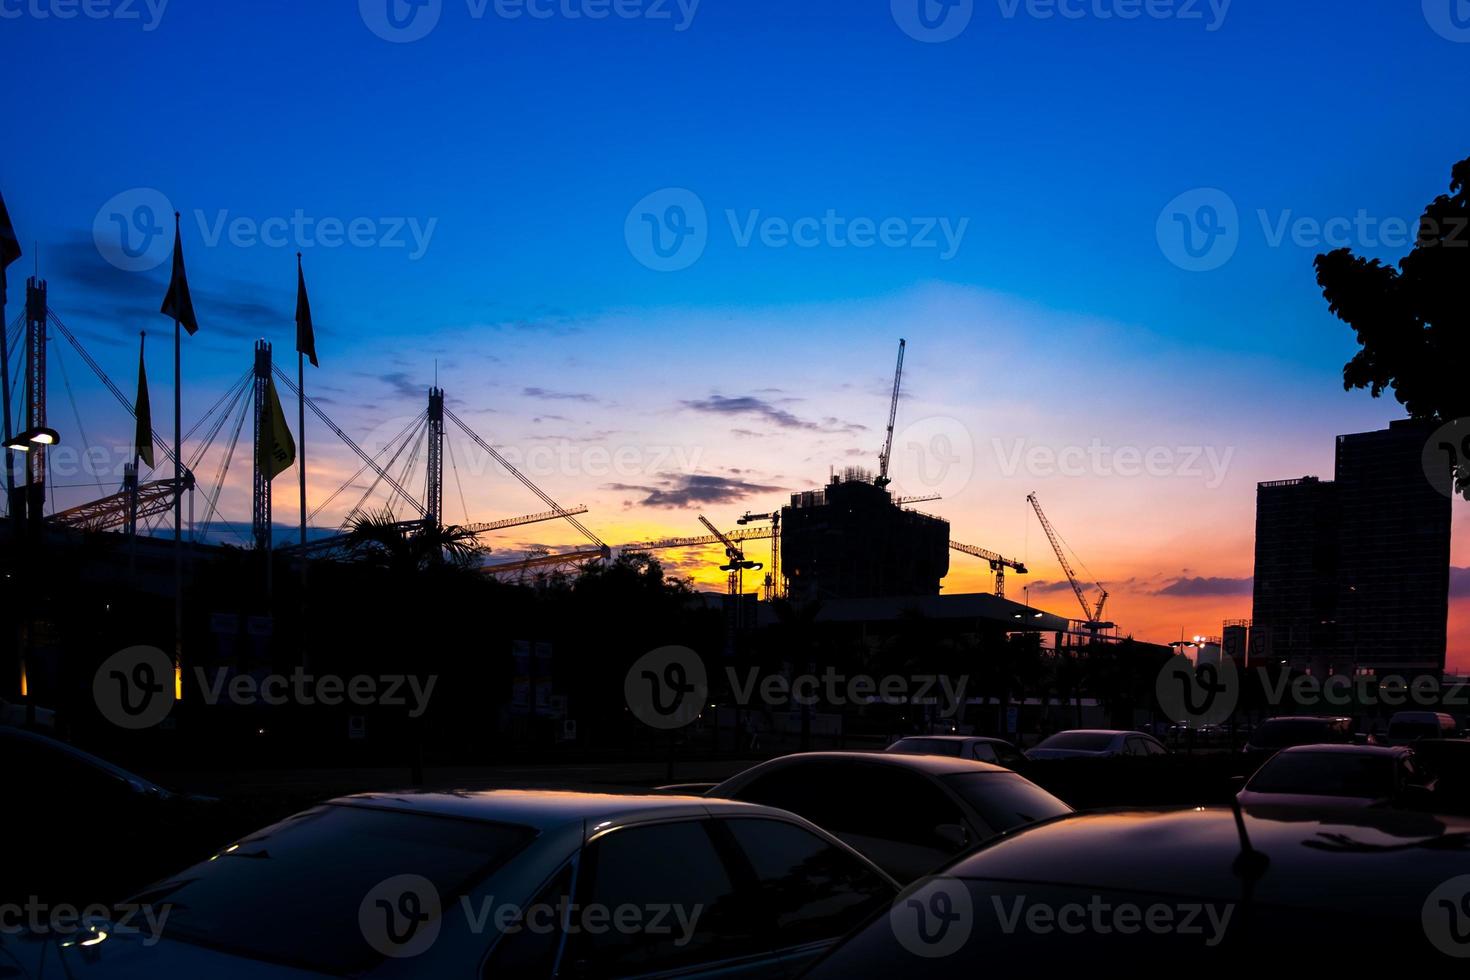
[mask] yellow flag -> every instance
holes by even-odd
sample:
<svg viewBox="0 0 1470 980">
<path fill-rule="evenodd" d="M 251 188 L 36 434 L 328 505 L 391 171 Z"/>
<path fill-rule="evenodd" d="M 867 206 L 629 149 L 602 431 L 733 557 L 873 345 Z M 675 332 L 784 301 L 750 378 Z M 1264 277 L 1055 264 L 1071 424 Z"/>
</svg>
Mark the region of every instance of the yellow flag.
<svg viewBox="0 0 1470 980">
<path fill-rule="evenodd" d="M 273 379 L 268 379 L 266 389 L 266 405 L 262 420 L 261 467 L 268 479 L 273 479 L 294 464 L 296 456 L 296 446 L 289 430 Z"/>
</svg>

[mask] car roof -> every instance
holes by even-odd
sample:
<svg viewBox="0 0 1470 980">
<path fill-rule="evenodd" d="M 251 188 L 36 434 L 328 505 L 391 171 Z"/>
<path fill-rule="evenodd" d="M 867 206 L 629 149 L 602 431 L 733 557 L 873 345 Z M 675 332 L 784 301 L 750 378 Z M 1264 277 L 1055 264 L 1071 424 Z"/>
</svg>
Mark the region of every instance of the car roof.
<svg viewBox="0 0 1470 980">
<path fill-rule="evenodd" d="M 479 791 L 364 793 L 333 799 L 330 804 L 379 808 L 456 818 L 521 825 L 543 830 L 575 822 L 590 822 L 589 827 L 604 822 L 622 823 L 643 820 L 737 812 L 747 816 L 774 815 L 789 818 L 784 812 L 756 804 L 686 795 L 589 793 L 557 790 L 500 789 Z"/>
<path fill-rule="evenodd" d="M 71 744 L 46 735 L 12 726 L 0 726 L 0 736 L 16 738 L 44 746 L 65 754 L 85 764 L 101 770 L 116 778 L 131 782 L 145 789 L 151 789 L 163 792 L 168 792 L 152 781 Z"/>
<path fill-rule="evenodd" d="M 993 764 L 952 756 L 850 751 L 795 753 L 769 760 L 726 781 L 732 782 L 758 770 L 762 771 L 806 761 L 839 761 L 868 763 L 916 770 L 932 775 L 943 775 L 980 772 L 1013 774 L 1011 770 Z"/>
<path fill-rule="evenodd" d="M 901 737 L 897 742 L 923 740 L 938 741 L 1003 743 L 1006 741 L 1000 738 L 981 736 L 953 735 L 910 735 Z"/>
<path fill-rule="evenodd" d="M 1231 807 L 1198 808 L 1189 809 L 1100 811 L 1059 818 L 1003 838 L 953 865 L 945 874 L 962 878 L 1007 880 L 1191 896 L 1239 902 L 1244 884 L 1234 869 L 1242 847 Z M 1266 856 L 1269 862 L 1251 894 L 1263 905 L 1360 908 L 1362 882 L 1372 882 L 1375 897 L 1386 907 L 1398 902 L 1418 910 L 1428 893 L 1447 878 L 1470 871 L 1470 818 L 1391 810 L 1261 807 L 1246 807 L 1241 814 L 1252 847 Z"/>
<path fill-rule="evenodd" d="M 1090 735 L 1106 735 L 1110 736 L 1125 735 L 1146 735 L 1147 733 L 1131 730 L 1089 729 L 1070 729 L 1053 733 L 1053 735 L 1079 734 Z"/>
<path fill-rule="evenodd" d="M 1398 756 L 1411 754 L 1411 750 L 1404 746 L 1358 745 L 1346 744 L 1304 744 L 1284 748 L 1276 754 L 1334 754 L 1376 756 Z"/>
<path fill-rule="evenodd" d="M 1263 721 L 1262 725 L 1274 722 L 1329 722 L 1350 721 L 1350 717 L 1344 716 L 1291 715 L 1274 716 Z"/>
</svg>

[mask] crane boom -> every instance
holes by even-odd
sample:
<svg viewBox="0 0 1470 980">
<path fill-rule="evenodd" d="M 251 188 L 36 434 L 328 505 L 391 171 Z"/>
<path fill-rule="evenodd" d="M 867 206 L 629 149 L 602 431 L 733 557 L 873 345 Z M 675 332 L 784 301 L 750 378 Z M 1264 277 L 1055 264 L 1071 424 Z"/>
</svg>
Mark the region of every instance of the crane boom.
<svg viewBox="0 0 1470 980">
<path fill-rule="evenodd" d="M 951 540 L 949 546 L 953 550 L 988 561 L 992 570 L 995 574 L 995 595 L 1005 598 L 1005 569 L 1010 568 L 1020 574 L 1028 574 L 1028 569 L 1022 562 L 1004 557 L 989 550 Z"/>
<path fill-rule="evenodd" d="M 1084 619 L 1090 623 L 1100 623 L 1103 608 L 1108 596 L 1108 592 L 1099 585 L 1102 594 L 1095 609 L 1090 606 L 1083 589 L 1074 571 L 1065 556 L 1063 547 L 1058 535 L 1042 509 L 1036 494 L 1032 493 L 1027 495 L 1027 500 L 1032 506 L 1059 562 L 1084 612 Z"/>
<path fill-rule="evenodd" d="M 890 414 L 887 425 L 885 444 L 879 459 L 879 473 L 875 482 L 879 487 L 886 487 L 891 481 L 888 475 L 897 413 L 900 395 L 902 374 L 906 340 L 901 338 L 899 348 L 890 408 Z"/>
</svg>

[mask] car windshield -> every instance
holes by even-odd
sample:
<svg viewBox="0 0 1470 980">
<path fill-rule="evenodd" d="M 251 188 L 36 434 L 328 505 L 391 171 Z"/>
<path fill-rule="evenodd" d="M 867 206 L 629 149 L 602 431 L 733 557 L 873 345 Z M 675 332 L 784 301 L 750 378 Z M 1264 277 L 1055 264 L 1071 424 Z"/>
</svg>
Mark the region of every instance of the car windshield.
<svg viewBox="0 0 1470 980">
<path fill-rule="evenodd" d="M 1320 752 L 1291 752 L 1277 755 L 1252 777 L 1247 786 L 1250 791 L 1265 793 L 1376 798 L 1390 796 L 1393 790 L 1393 758 L 1387 755 Z"/>
<path fill-rule="evenodd" d="M 962 743 L 958 741 L 934 739 L 908 738 L 901 740 L 890 747 L 890 751 L 907 754 L 924 754 L 954 756 L 960 756 Z"/>
<path fill-rule="evenodd" d="M 1264 723 L 1255 731 L 1250 740 L 1251 744 L 1265 748 L 1279 748 L 1313 743 L 1321 740 L 1329 734 L 1330 728 L 1328 722 L 1312 719 L 1295 719 L 1291 720 L 1271 720 Z"/>
<path fill-rule="evenodd" d="M 1046 749 L 1062 749 L 1088 751 L 1104 751 L 1112 744 L 1114 736 L 1108 733 L 1064 732 L 1050 736 L 1038 744 L 1037 748 Z"/>
<path fill-rule="evenodd" d="M 371 891 L 386 880 L 407 873 L 429 881 L 443 907 L 523 849 L 536 834 L 531 828 L 352 806 L 328 806 L 307 810 L 244 839 L 224 851 L 136 896 L 135 901 L 168 908 L 167 937 L 255 958 L 340 975 L 357 973 L 381 958 L 367 942 L 359 922 L 359 910 Z"/>
<path fill-rule="evenodd" d="M 1010 772 L 955 773 L 941 778 L 943 782 L 966 801 L 992 829 L 998 832 L 1071 812 L 1071 808 L 1050 793 L 1021 776 Z"/>
</svg>

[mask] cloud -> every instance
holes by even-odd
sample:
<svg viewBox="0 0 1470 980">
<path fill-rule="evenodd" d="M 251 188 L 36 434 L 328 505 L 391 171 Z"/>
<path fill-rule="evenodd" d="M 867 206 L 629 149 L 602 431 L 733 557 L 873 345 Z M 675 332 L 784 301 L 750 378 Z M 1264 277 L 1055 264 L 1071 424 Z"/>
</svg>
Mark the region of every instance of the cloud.
<svg viewBox="0 0 1470 980">
<path fill-rule="evenodd" d="M 610 484 L 607 488 L 615 491 L 637 493 L 645 495 L 637 503 L 644 506 L 668 508 L 686 508 L 691 506 L 734 502 L 756 494 L 781 491 L 780 487 L 757 484 L 710 475 L 686 475 L 679 478 L 661 481 L 654 486 L 621 484 Z"/>
<path fill-rule="evenodd" d="M 108 263 L 99 254 L 90 236 L 75 236 L 69 240 L 45 247 L 49 262 L 54 262 L 60 280 L 65 280 L 68 295 L 57 303 L 59 309 L 111 322 L 128 323 L 130 333 L 134 324 L 165 323 L 158 311 L 167 288 L 168 264 L 147 273 L 127 272 Z M 200 280 L 197 274 L 190 277 L 190 291 L 200 323 L 201 334 L 252 339 L 291 322 L 293 314 L 284 306 L 277 306 L 261 298 L 265 291 L 257 285 L 236 280 Z"/>
<path fill-rule="evenodd" d="M 406 372 L 390 372 L 376 376 L 376 378 L 391 387 L 397 395 L 408 398 L 419 399 L 424 399 L 427 394 L 426 386 L 412 381 Z"/>
<path fill-rule="evenodd" d="M 539 387 L 526 387 L 522 389 L 522 394 L 527 397 L 549 400 L 576 401 L 590 403 L 595 403 L 599 400 L 591 394 L 576 392 L 561 392 Z"/>
<path fill-rule="evenodd" d="M 1227 596 L 1251 595 L 1253 581 L 1251 577 L 1236 578 L 1220 577 L 1196 577 L 1180 577 L 1152 594 L 1160 596 L 1184 597 Z"/>
<path fill-rule="evenodd" d="M 788 410 L 779 408 L 770 401 L 749 395 L 730 397 L 715 394 L 706 399 L 686 400 L 680 402 L 686 408 L 703 413 L 752 416 L 763 419 L 783 428 L 832 433 L 850 433 L 864 431 L 867 427 L 831 417 L 824 418 L 820 422 L 803 419 Z"/>
<path fill-rule="evenodd" d="M 1450 566 L 1449 591 L 1450 596 L 1458 598 L 1470 597 L 1470 567 L 1462 567 Z"/>
<path fill-rule="evenodd" d="M 1060 592 L 1071 592 L 1071 584 L 1065 580 L 1050 581 L 1042 580 L 1025 583 L 1028 591 L 1046 594 Z"/>
</svg>

